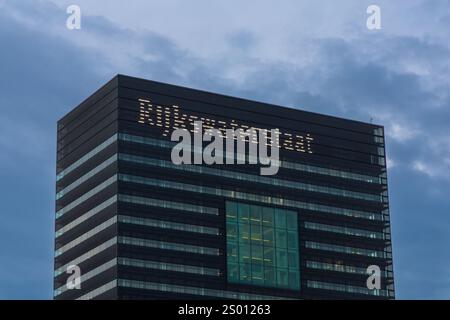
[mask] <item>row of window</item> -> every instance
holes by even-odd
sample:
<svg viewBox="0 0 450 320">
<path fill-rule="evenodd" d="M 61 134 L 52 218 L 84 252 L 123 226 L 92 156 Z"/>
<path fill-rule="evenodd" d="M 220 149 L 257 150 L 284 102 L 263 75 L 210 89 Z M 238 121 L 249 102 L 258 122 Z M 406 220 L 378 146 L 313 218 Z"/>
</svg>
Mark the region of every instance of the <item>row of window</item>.
<svg viewBox="0 0 450 320">
<path fill-rule="evenodd" d="M 96 297 L 117 287 L 117 280 L 113 280 L 87 293 L 76 299 L 77 300 L 90 300 L 95 298 Z"/>
<path fill-rule="evenodd" d="M 219 235 L 219 229 L 210 227 L 180 223 L 154 219 L 135 217 L 119 215 L 119 222 L 123 223 L 154 227 L 156 228 L 169 229 L 197 233 L 215 235 Z"/>
<path fill-rule="evenodd" d="M 80 185 L 107 167 L 117 161 L 118 157 L 117 154 L 116 154 L 111 157 L 85 174 L 75 181 L 66 187 L 56 194 L 56 200 L 60 199 L 61 198 L 66 194 Z"/>
<path fill-rule="evenodd" d="M 215 268 L 211 268 L 188 265 L 163 262 L 158 261 L 134 259 L 126 258 L 115 258 L 82 275 L 81 278 L 81 283 L 88 280 L 117 265 L 130 266 L 140 268 L 155 270 L 160 270 L 177 272 L 184 273 L 204 275 L 213 276 L 220 276 L 220 270 Z M 65 284 L 54 291 L 54 295 L 55 297 L 63 293 L 68 290 L 67 286 Z"/>
<path fill-rule="evenodd" d="M 153 219 L 143 218 L 119 215 L 111 218 L 73 240 L 61 247 L 55 251 L 55 257 L 60 255 L 83 242 L 93 236 L 109 227 L 117 222 L 161 228 L 190 232 L 205 234 L 218 235 L 219 233 L 219 228 L 214 228 L 196 225 L 187 224 Z"/>
<path fill-rule="evenodd" d="M 228 281 L 233 283 L 250 284 L 258 286 L 281 288 L 294 290 L 298 290 L 300 287 L 299 270 L 288 269 L 269 267 L 258 264 L 245 264 L 227 263 L 228 271 Z"/>
<path fill-rule="evenodd" d="M 307 241 L 306 240 L 305 245 L 306 249 L 307 248 L 319 250 L 329 251 L 348 254 L 357 255 L 362 255 L 371 257 L 382 258 L 392 258 L 389 252 L 367 249 L 352 247 L 337 245 Z"/>
<path fill-rule="evenodd" d="M 375 239 L 385 239 L 384 233 L 366 230 L 361 229 L 351 228 L 340 226 L 321 224 L 319 223 L 305 222 L 305 228 L 308 229 L 328 232 L 344 234 L 346 235 L 363 237 Z"/>
<path fill-rule="evenodd" d="M 90 218 L 94 216 L 106 208 L 117 202 L 117 195 L 115 195 L 102 203 L 99 205 L 88 211 L 76 219 L 56 231 L 56 238 L 60 237 L 63 234 Z"/>
<path fill-rule="evenodd" d="M 386 290 L 376 289 L 371 290 L 366 287 L 360 287 L 356 286 L 339 284 L 308 280 L 306 285 L 310 288 L 326 290 L 343 292 L 369 295 L 378 296 L 388 296 L 388 292 Z"/>
<path fill-rule="evenodd" d="M 73 240 L 61 247 L 55 251 L 55 257 L 59 256 L 65 252 L 73 248 L 83 242 L 102 231 L 113 225 L 117 223 L 117 216 L 115 216 L 100 224 L 94 228 L 88 231 L 77 238 Z"/>
<path fill-rule="evenodd" d="M 105 201 L 99 205 L 88 211 L 84 214 L 56 231 L 56 238 L 60 237 L 60 236 L 103 210 L 109 206 L 117 202 L 118 199 L 123 202 L 138 204 L 150 205 L 156 207 L 167 208 L 200 213 L 218 214 L 218 209 L 209 207 L 200 206 L 170 201 L 155 199 L 138 197 L 126 195 L 116 195 Z M 217 235 L 220 231 L 216 228 L 212 228 L 186 225 L 183 230 L 186 231 L 204 233 Z M 171 224 L 175 228 L 175 224 Z M 138 223 L 136 220 L 134 223 Z M 183 226 L 177 226 L 180 228 Z M 182 229 L 175 229 L 177 230 L 182 230 Z"/>
<path fill-rule="evenodd" d="M 109 178 L 84 194 L 75 200 L 56 212 L 56 218 L 60 217 L 77 206 L 84 202 L 96 194 L 103 190 L 117 181 L 117 175 L 113 175 L 113 176 Z"/>
<path fill-rule="evenodd" d="M 76 299 L 79 300 L 88 300 L 99 296 L 104 293 L 117 287 L 118 286 L 128 288 L 132 288 L 165 292 L 187 294 L 200 296 L 215 297 L 225 299 L 261 300 L 270 300 L 289 299 L 284 297 L 257 294 L 253 294 L 242 292 L 219 290 L 204 288 L 185 286 L 160 283 L 136 281 L 132 280 L 120 279 L 111 281 L 100 287 Z"/>
<path fill-rule="evenodd" d="M 145 239 L 129 237 L 118 237 L 118 243 L 128 245 L 145 247 L 149 248 L 153 248 L 176 251 L 192 253 L 198 254 L 213 255 L 220 256 L 220 252 L 218 248 L 214 248 L 194 245 L 182 244 L 178 243 L 161 241 L 150 239 Z"/>
<path fill-rule="evenodd" d="M 118 279 L 118 286 L 122 287 L 140 289 L 174 293 L 191 295 L 222 298 L 225 299 L 258 300 L 268 300 L 287 299 L 281 297 L 240 292 L 220 290 L 205 288 L 177 285 L 161 283 L 139 281 L 123 279 Z"/>
<path fill-rule="evenodd" d="M 135 196 L 127 195 L 119 195 L 119 201 L 124 202 L 140 205 L 156 207 L 190 212 L 215 215 L 219 214 L 217 208 L 210 207 L 179 202 L 164 200 L 152 198 Z"/>
<path fill-rule="evenodd" d="M 80 278 L 81 283 L 90 279 L 107 270 L 117 265 L 117 258 L 115 258 L 111 260 L 88 272 L 83 274 Z M 65 284 L 60 287 L 54 290 L 54 295 L 55 297 L 62 294 L 63 293 L 68 290 L 67 285 Z"/>
<path fill-rule="evenodd" d="M 159 270 L 170 271 L 184 273 L 203 275 L 212 276 L 216 276 L 216 277 L 220 275 L 220 270 L 215 268 L 211 268 L 198 266 L 187 265 L 156 261 L 135 259 L 127 258 L 119 258 L 118 261 L 119 265 L 130 266 L 140 268 Z"/>
<path fill-rule="evenodd" d="M 243 224 L 237 225 L 233 223 L 227 223 L 227 242 L 238 242 L 246 245 L 259 246 L 263 245 L 268 247 L 272 247 L 284 249 L 288 248 L 291 249 L 298 249 L 298 231 L 293 231 L 280 229 L 276 229 L 269 227 L 263 227 L 256 225 L 247 225 Z"/>
<path fill-rule="evenodd" d="M 273 227 L 282 229 L 297 230 L 297 212 L 278 208 L 267 207 L 263 207 L 256 205 L 249 205 L 249 204 L 226 201 L 226 215 L 228 223 L 237 223 L 248 222 L 255 225 L 256 224 L 269 227 Z"/>
<path fill-rule="evenodd" d="M 126 182 L 137 183 L 162 188 L 166 188 L 201 193 L 225 197 L 233 199 L 245 200 L 282 206 L 286 206 L 301 209 L 315 211 L 326 212 L 336 214 L 373 220 L 378 220 L 383 218 L 380 214 L 367 212 L 344 208 L 321 205 L 274 197 L 247 193 L 208 187 L 177 182 L 136 176 L 119 174 L 119 180 Z"/>
<path fill-rule="evenodd" d="M 105 141 L 87 153 L 79 159 L 70 165 L 59 173 L 58 174 L 56 179 L 57 181 L 61 180 L 64 176 L 71 172 L 83 164 L 97 154 L 108 147 L 110 145 L 114 143 L 118 138 L 118 134 L 115 134 L 109 138 Z"/>
<path fill-rule="evenodd" d="M 205 166 L 189 165 L 176 165 L 169 161 L 145 157 L 126 154 L 119 154 L 119 160 L 159 167 L 198 173 L 211 175 L 233 179 L 247 181 L 281 187 L 313 192 L 330 194 L 330 195 L 346 197 L 363 200 L 379 202 L 382 200 L 380 195 L 358 192 L 326 186 L 315 185 L 306 183 L 285 180 L 269 177 L 257 175 L 247 174 L 240 172 L 217 169 Z"/>
<path fill-rule="evenodd" d="M 367 175 L 354 173 L 352 172 L 339 170 L 316 166 L 303 164 L 281 160 L 280 165 L 281 167 L 293 170 L 330 176 L 359 181 L 364 181 L 364 182 L 380 184 L 381 182 L 380 178 L 376 176 Z M 174 142 L 139 136 L 119 133 L 119 140 L 165 148 L 172 148 L 175 144 Z M 194 152 L 204 152 L 199 148 L 197 151 L 194 147 Z M 234 157 L 230 156 L 226 153 L 226 157 L 229 158 L 234 159 Z"/>
<path fill-rule="evenodd" d="M 316 269 L 328 271 L 340 272 L 353 274 L 368 275 L 367 270 L 366 268 L 359 267 L 347 265 L 345 265 L 341 263 L 329 263 L 314 261 L 309 261 L 309 259 L 306 263 L 307 268 L 314 269 Z M 388 278 L 388 272 L 386 271 L 381 271 L 382 275 L 383 275 Z"/>
<path fill-rule="evenodd" d="M 111 247 L 116 244 L 117 244 L 117 237 L 114 237 L 94 248 L 85 253 L 73 260 L 55 270 L 54 275 L 56 277 L 66 272 L 68 267 L 72 265 L 78 265 L 91 258 Z"/>
</svg>

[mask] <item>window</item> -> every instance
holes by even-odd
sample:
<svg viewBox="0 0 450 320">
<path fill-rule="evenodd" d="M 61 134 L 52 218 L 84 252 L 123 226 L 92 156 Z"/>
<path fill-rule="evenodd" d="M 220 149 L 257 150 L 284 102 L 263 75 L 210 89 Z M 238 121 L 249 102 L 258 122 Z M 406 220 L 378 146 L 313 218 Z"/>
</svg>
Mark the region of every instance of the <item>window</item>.
<svg viewBox="0 0 450 320">
<path fill-rule="evenodd" d="M 296 290 L 300 289 L 298 227 L 297 213 L 293 211 L 256 205 L 250 205 L 236 202 L 226 201 L 226 216 L 228 281 L 236 283 L 249 283 L 260 286 L 286 288 Z"/>
</svg>

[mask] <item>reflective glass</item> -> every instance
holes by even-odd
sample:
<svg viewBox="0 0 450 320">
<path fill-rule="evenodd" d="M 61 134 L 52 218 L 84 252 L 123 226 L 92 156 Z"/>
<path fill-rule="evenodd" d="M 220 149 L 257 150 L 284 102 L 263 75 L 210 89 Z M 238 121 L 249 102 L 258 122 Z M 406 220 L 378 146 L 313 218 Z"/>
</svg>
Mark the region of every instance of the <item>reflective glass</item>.
<svg viewBox="0 0 450 320">
<path fill-rule="evenodd" d="M 300 288 L 299 271 L 299 249 L 297 225 L 297 213 L 289 210 L 226 201 L 227 231 L 227 249 L 228 281 L 238 283 L 251 283 L 256 285 L 285 288 L 297 290 Z M 237 222 L 236 216 L 233 212 L 237 213 Z"/>
</svg>

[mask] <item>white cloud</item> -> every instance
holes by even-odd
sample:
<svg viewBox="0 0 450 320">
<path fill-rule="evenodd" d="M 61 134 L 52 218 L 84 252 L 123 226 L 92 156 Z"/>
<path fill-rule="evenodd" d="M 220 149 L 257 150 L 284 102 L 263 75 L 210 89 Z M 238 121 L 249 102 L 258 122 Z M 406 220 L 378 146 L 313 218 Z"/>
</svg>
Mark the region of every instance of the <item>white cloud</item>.
<svg viewBox="0 0 450 320">
<path fill-rule="evenodd" d="M 412 165 L 413 169 L 417 171 L 425 174 L 430 177 L 436 177 L 436 176 L 439 172 L 435 168 L 424 162 L 419 160 L 415 160 Z"/>
<path fill-rule="evenodd" d="M 376 110 L 369 111 L 375 122 L 384 124 L 385 128 L 385 134 L 387 135 L 388 139 L 391 138 L 397 142 L 402 143 L 406 143 L 417 137 L 421 132 L 416 121 L 411 119 L 411 120 L 406 119 L 405 114 L 399 110 L 399 112 L 395 114 L 391 112 Z"/>
<path fill-rule="evenodd" d="M 394 139 L 400 142 L 405 142 L 410 140 L 414 138 L 419 134 L 419 130 L 397 122 L 393 122 L 389 123 L 388 135 L 389 135 Z"/>
<path fill-rule="evenodd" d="M 392 169 L 398 165 L 397 160 L 395 160 L 389 156 L 387 154 L 386 157 L 386 165 L 388 169 Z"/>
<path fill-rule="evenodd" d="M 424 138 L 426 142 L 425 147 L 425 151 L 420 154 L 418 159 L 414 160 L 411 165 L 412 169 L 434 179 L 445 179 L 450 180 L 450 137 L 444 134 L 440 136 L 428 135 Z"/>
</svg>

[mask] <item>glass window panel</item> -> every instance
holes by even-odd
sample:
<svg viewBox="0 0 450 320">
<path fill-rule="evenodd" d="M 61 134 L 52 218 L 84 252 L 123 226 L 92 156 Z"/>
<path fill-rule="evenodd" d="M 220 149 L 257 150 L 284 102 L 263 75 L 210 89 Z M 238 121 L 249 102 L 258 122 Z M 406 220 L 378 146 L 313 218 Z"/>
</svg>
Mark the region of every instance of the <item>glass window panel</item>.
<svg viewBox="0 0 450 320">
<path fill-rule="evenodd" d="M 274 225 L 274 209 L 269 207 L 263 207 L 262 212 L 263 225 L 272 226 Z"/>
<path fill-rule="evenodd" d="M 290 249 L 297 249 L 298 247 L 298 235 L 296 231 L 288 231 L 287 234 L 287 247 Z"/>
<path fill-rule="evenodd" d="M 251 240 L 255 240 L 259 242 L 263 241 L 262 240 L 262 229 L 261 225 L 253 225 L 252 223 L 251 228 Z"/>
<path fill-rule="evenodd" d="M 279 286 L 286 287 L 288 286 L 288 273 L 287 269 L 277 269 L 276 273 L 277 275 L 277 283 Z"/>
<path fill-rule="evenodd" d="M 240 280 L 245 282 L 250 281 L 251 281 L 251 264 L 240 264 L 239 272 Z"/>
<path fill-rule="evenodd" d="M 262 211 L 260 206 L 252 205 L 250 207 L 250 215 L 251 223 L 261 223 L 261 211 Z"/>
<path fill-rule="evenodd" d="M 227 256 L 229 260 L 229 261 L 233 262 L 237 262 L 238 254 L 238 248 L 237 244 L 232 242 L 228 242 L 227 245 Z"/>
<path fill-rule="evenodd" d="M 276 228 L 285 229 L 286 227 L 286 211 L 282 209 L 275 209 L 275 226 Z"/>
<path fill-rule="evenodd" d="M 265 245 L 264 250 L 264 263 L 267 265 L 271 265 L 271 266 L 275 265 L 275 251 L 273 247 L 266 247 Z"/>
<path fill-rule="evenodd" d="M 251 246 L 243 244 L 245 245 L 240 244 L 239 247 L 239 262 L 245 262 L 250 263 L 251 258 L 250 253 L 250 247 Z"/>
<path fill-rule="evenodd" d="M 278 249 L 276 251 L 276 266 L 280 268 L 287 268 L 288 266 L 287 252 L 286 250 Z"/>
<path fill-rule="evenodd" d="M 239 224 L 238 228 L 239 232 L 239 241 L 245 240 L 249 240 L 250 238 L 250 228 L 248 224 Z"/>
<path fill-rule="evenodd" d="M 286 220 L 287 228 L 290 230 L 297 230 L 298 226 L 297 225 L 297 213 L 292 211 L 286 211 Z"/>
<path fill-rule="evenodd" d="M 275 268 L 271 267 L 265 267 L 264 270 L 264 280 L 265 285 L 269 286 L 273 286 L 277 283 L 276 282 Z"/>
<path fill-rule="evenodd" d="M 226 205 L 227 220 L 233 220 L 233 221 L 237 219 L 237 203 L 233 202 L 227 202 Z"/>
<path fill-rule="evenodd" d="M 252 245 L 251 249 L 252 261 L 253 263 L 257 263 L 262 264 L 263 262 L 263 247 L 260 245 Z"/>
<path fill-rule="evenodd" d="M 288 260 L 289 268 L 294 269 L 298 269 L 299 265 L 299 259 L 298 252 L 296 251 L 288 251 Z"/>
<path fill-rule="evenodd" d="M 249 219 L 249 205 L 245 204 L 238 204 L 238 212 L 239 222 L 242 223 L 248 223 Z"/>
<path fill-rule="evenodd" d="M 239 280 L 239 265 L 237 264 L 232 263 L 228 264 L 228 278 L 233 281 L 235 281 Z"/>
<path fill-rule="evenodd" d="M 252 282 L 256 284 L 263 284 L 264 282 L 263 270 L 263 266 L 258 264 L 253 264 L 252 267 Z"/>
<path fill-rule="evenodd" d="M 276 238 L 276 242 L 275 240 L 276 247 L 285 248 L 287 247 L 287 234 L 285 230 L 277 229 L 275 231 Z"/>
<path fill-rule="evenodd" d="M 274 233 L 274 229 L 269 227 L 263 227 L 263 235 L 264 245 L 267 246 L 274 246 L 275 244 Z"/>
<path fill-rule="evenodd" d="M 289 271 L 289 275 L 288 273 L 289 279 L 289 288 L 296 289 L 300 288 L 299 287 L 299 273 L 295 271 Z"/>
<path fill-rule="evenodd" d="M 228 221 L 226 226 L 227 228 L 226 235 L 227 233 L 227 238 L 231 241 L 235 241 L 237 237 L 238 230 L 237 229 L 237 224 L 233 223 L 230 223 Z"/>
</svg>

